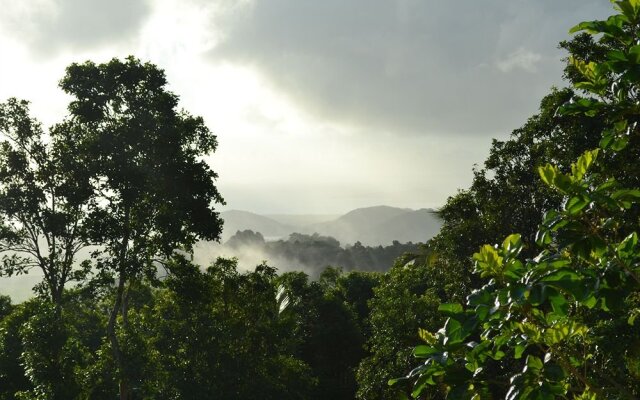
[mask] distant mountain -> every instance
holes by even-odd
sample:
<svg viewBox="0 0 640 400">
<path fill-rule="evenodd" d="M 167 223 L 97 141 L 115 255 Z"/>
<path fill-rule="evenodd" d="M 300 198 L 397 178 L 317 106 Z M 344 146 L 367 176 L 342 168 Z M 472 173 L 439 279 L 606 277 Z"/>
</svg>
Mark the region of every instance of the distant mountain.
<svg viewBox="0 0 640 400">
<path fill-rule="evenodd" d="M 372 229 L 373 237 L 368 238 L 371 242 L 382 243 L 390 243 L 393 239 L 403 243 L 411 241 L 414 242 L 424 242 L 436 235 L 440 230 L 442 223 L 438 216 L 435 214 L 434 210 L 428 209 L 421 209 L 405 213 L 389 219 L 378 224 L 377 229 Z"/>
<path fill-rule="evenodd" d="M 424 242 L 437 234 L 441 226 L 441 222 L 432 210 L 426 209 L 415 210 L 385 206 L 377 206 L 354 210 L 333 221 L 318 224 L 308 227 L 307 230 L 334 237 L 344 244 L 352 244 L 358 241 L 365 245 L 390 245 L 395 239 L 401 243 L 410 242 Z"/>
<path fill-rule="evenodd" d="M 385 206 L 376 206 L 356 209 L 332 220 L 327 221 L 328 216 L 315 216 L 277 215 L 272 218 L 249 212 L 233 210 L 221 213 L 225 221 L 222 239 L 226 241 L 238 231 L 249 230 L 260 233 L 268 240 L 287 237 L 292 233 L 319 234 L 336 238 L 344 245 L 349 245 L 358 241 L 365 245 L 373 246 L 382 245 L 390 245 L 395 239 L 401 243 L 412 242 L 424 242 L 437 234 L 441 226 L 441 222 L 432 210 L 426 209 L 415 210 Z M 304 224 L 313 220 L 326 222 Z"/>
<path fill-rule="evenodd" d="M 325 222 L 332 221 L 340 217 L 340 215 L 332 214 L 322 215 L 310 214 L 306 215 L 302 214 L 301 215 L 293 214 L 275 214 L 271 215 L 264 215 L 282 224 L 297 227 L 304 227 L 316 224 Z"/>
<path fill-rule="evenodd" d="M 224 223 L 222 235 L 222 242 L 226 241 L 239 231 L 250 230 L 261 233 L 266 239 L 286 237 L 290 234 L 296 231 L 296 227 L 284 224 L 267 217 L 246 211 L 235 210 L 231 210 L 220 213 Z"/>
</svg>

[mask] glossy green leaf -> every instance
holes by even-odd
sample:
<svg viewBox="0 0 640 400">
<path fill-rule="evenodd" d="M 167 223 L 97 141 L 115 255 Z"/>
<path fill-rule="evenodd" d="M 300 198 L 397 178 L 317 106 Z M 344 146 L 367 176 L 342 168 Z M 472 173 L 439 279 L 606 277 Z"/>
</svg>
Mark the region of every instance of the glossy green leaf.
<svg viewBox="0 0 640 400">
<path fill-rule="evenodd" d="M 581 195 L 569 198 L 565 205 L 565 210 L 571 215 L 575 215 L 581 212 L 584 208 L 590 204 L 590 199 L 587 198 Z"/>
<path fill-rule="evenodd" d="M 629 137 L 627 136 L 619 136 L 614 138 L 613 139 L 609 146 L 610 149 L 614 151 L 620 151 L 624 149 L 628 145 L 629 141 Z"/>
<path fill-rule="evenodd" d="M 553 313 L 557 315 L 562 317 L 566 316 L 568 312 L 569 304 L 565 298 L 562 294 L 559 293 L 555 295 L 549 296 L 549 301 L 551 304 L 553 311 Z"/>
<path fill-rule="evenodd" d="M 439 352 L 437 349 L 426 345 L 420 345 L 416 347 L 415 346 L 413 353 L 414 356 L 418 358 L 426 358 L 430 356 Z"/>
<path fill-rule="evenodd" d="M 513 257 L 517 257 L 520 253 L 523 247 L 523 243 L 520 234 L 512 234 L 507 237 L 503 242 L 502 246 L 503 254 L 507 257 L 511 258 Z"/>
<path fill-rule="evenodd" d="M 630 208 L 634 204 L 640 202 L 640 190 L 636 189 L 622 189 L 613 193 L 611 197 L 615 200 L 619 202 L 620 205 L 624 208 Z"/>
<path fill-rule="evenodd" d="M 463 313 L 463 306 L 457 303 L 443 303 L 438 306 L 438 311 L 439 311 L 445 315 L 451 316 L 454 315 Z"/>
<path fill-rule="evenodd" d="M 571 169 L 574 180 L 581 180 L 584 176 L 588 170 L 595 161 L 598 155 L 599 149 L 587 151 L 580 156 L 576 162 L 572 164 Z"/>
<path fill-rule="evenodd" d="M 629 235 L 618 245 L 616 250 L 619 257 L 623 259 L 627 259 L 631 256 L 637 255 L 638 236 L 636 232 L 634 232 Z"/>
<path fill-rule="evenodd" d="M 531 355 L 528 355 L 525 362 L 527 367 L 527 368 L 535 371 L 539 371 L 543 369 L 543 363 L 541 359 L 535 356 Z"/>
</svg>

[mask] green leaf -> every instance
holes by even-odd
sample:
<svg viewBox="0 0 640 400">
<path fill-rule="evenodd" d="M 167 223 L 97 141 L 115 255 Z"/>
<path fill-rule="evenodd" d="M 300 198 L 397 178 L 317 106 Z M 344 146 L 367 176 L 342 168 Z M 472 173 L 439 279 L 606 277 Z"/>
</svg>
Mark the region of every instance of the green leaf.
<svg viewBox="0 0 640 400">
<path fill-rule="evenodd" d="M 536 233 L 535 242 L 538 246 L 543 247 L 551 243 L 552 239 L 550 233 L 548 229 L 541 229 Z"/>
<path fill-rule="evenodd" d="M 568 308 L 569 304 L 565 298 L 562 294 L 558 293 L 557 295 L 549 296 L 549 301 L 551 304 L 554 314 L 561 316 L 566 316 L 568 312 Z"/>
<path fill-rule="evenodd" d="M 586 151 L 580 156 L 576 162 L 572 164 L 571 168 L 573 177 L 576 182 L 582 179 L 590 167 L 596 159 L 599 151 L 599 149 L 593 149 L 595 150 Z"/>
<path fill-rule="evenodd" d="M 532 342 L 538 342 L 542 334 L 542 333 L 539 327 L 529 322 L 520 322 L 516 323 L 517 328 Z"/>
<path fill-rule="evenodd" d="M 443 303 L 438 306 L 438 311 L 439 311 L 445 315 L 450 316 L 454 316 L 454 315 L 463 313 L 463 306 L 457 303 Z"/>
<path fill-rule="evenodd" d="M 481 304 L 482 305 L 478 305 L 475 309 L 475 311 L 477 318 L 481 321 L 485 321 L 489 315 L 489 314 L 491 307 L 487 305 Z"/>
<path fill-rule="evenodd" d="M 517 257 L 521 251 L 523 247 L 522 239 L 520 234 L 510 234 L 503 242 L 502 247 L 503 253 L 505 257 L 510 258 Z"/>
<path fill-rule="evenodd" d="M 500 256 L 495 248 L 489 245 L 484 245 L 479 252 L 474 254 L 472 259 L 476 261 L 476 267 L 480 272 L 482 277 L 500 276 L 502 272 L 503 258 Z"/>
<path fill-rule="evenodd" d="M 607 58 L 608 60 L 617 61 L 621 61 L 625 62 L 629 60 L 628 59 L 624 52 L 619 50 L 612 50 L 607 52 Z"/>
<path fill-rule="evenodd" d="M 555 345 L 576 336 L 585 336 L 588 331 L 587 327 L 574 321 L 557 322 L 555 325 L 545 330 L 544 335 L 545 343 L 551 346 Z"/>
<path fill-rule="evenodd" d="M 414 389 L 412 392 L 412 397 L 414 398 L 418 398 L 424 389 L 427 384 L 428 375 L 423 375 L 418 378 L 414 385 Z"/>
<path fill-rule="evenodd" d="M 627 136 L 619 136 L 614 138 L 612 142 L 610 143 L 609 148 L 614 151 L 620 151 L 624 149 L 628 145 L 629 141 L 629 137 Z"/>
<path fill-rule="evenodd" d="M 503 272 L 505 277 L 511 278 L 511 280 L 516 281 L 520 279 L 525 274 L 526 270 L 522 262 L 516 259 L 513 259 L 508 262 L 505 267 Z"/>
<path fill-rule="evenodd" d="M 475 327 L 475 319 L 467 319 L 462 322 L 456 319 L 450 317 L 446 321 L 443 329 L 445 336 L 443 343 L 445 346 L 449 346 L 461 343 L 462 341 L 470 335 Z"/>
<path fill-rule="evenodd" d="M 620 1 L 615 1 L 615 5 L 618 10 L 622 12 L 624 16 L 628 18 L 629 21 L 635 21 L 638 17 L 638 11 L 639 6 L 638 4 L 638 0 L 624 0 Z"/>
<path fill-rule="evenodd" d="M 494 300 L 492 294 L 485 288 L 482 289 L 476 289 L 467 297 L 467 301 L 468 305 L 472 306 L 481 305 L 488 305 L 493 304 Z"/>
<path fill-rule="evenodd" d="M 615 187 L 619 184 L 615 178 L 609 178 L 603 183 L 598 186 L 597 185 L 596 191 L 598 192 L 602 192 Z"/>
<path fill-rule="evenodd" d="M 518 343 L 514 348 L 514 358 L 516 359 L 520 359 L 525 350 L 526 350 L 527 346 L 526 342 L 523 341 L 523 342 Z"/>
<path fill-rule="evenodd" d="M 621 207 L 628 209 L 634 204 L 638 203 L 640 200 L 640 190 L 636 189 L 623 189 L 615 192 L 610 196 L 619 203 Z"/>
<path fill-rule="evenodd" d="M 587 31 L 591 33 L 599 33 L 599 31 L 597 27 L 596 21 L 586 21 L 578 24 L 572 27 L 569 31 L 570 35 L 571 34 L 581 31 Z"/>
<path fill-rule="evenodd" d="M 614 123 L 614 128 L 617 132 L 622 133 L 624 133 L 628 128 L 628 121 L 624 119 Z"/>
<path fill-rule="evenodd" d="M 433 345 L 437 342 L 437 336 L 425 329 L 419 328 L 418 330 L 418 334 L 419 336 L 425 343 Z"/>
<path fill-rule="evenodd" d="M 564 370 L 558 365 L 554 363 L 546 361 L 544 369 L 544 376 L 549 380 L 558 382 L 565 378 L 566 374 Z"/>
<path fill-rule="evenodd" d="M 430 356 L 439 352 L 439 350 L 435 348 L 425 345 L 419 345 L 414 348 L 413 353 L 414 357 L 419 358 L 426 358 Z"/>
<path fill-rule="evenodd" d="M 527 368 L 535 371 L 539 371 L 543 369 L 543 363 L 541 359 L 535 356 L 531 355 L 528 355 L 526 361 L 525 361 Z"/>
<path fill-rule="evenodd" d="M 546 302 L 548 295 L 548 289 L 547 285 L 538 284 L 533 286 L 529 291 L 528 300 L 530 304 L 534 306 L 538 306 Z"/>
<path fill-rule="evenodd" d="M 544 183 L 549 186 L 554 186 L 555 176 L 559 173 L 558 168 L 550 164 L 547 164 L 538 168 L 539 175 Z"/>
<path fill-rule="evenodd" d="M 409 378 L 403 377 L 399 377 L 401 378 L 397 378 L 389 379 L 387 383 L 388 386 L 392 386 L 402 381 L 405 381 Z"/>
<path fill-rule="evenodd" d="M 605 149 L 609 148 L 609 147 L 615 138 L 615 134 L 609 131 L 606 131 L 603 135 L 603 136 L 599 143 L 599 147 Z"/>
<path fill-rule="evenodd" d="M 571 215 L 576 215 L 581 212 L 584 208 L 590 204 L 590 200 L 584 196 L 578 195 L 579 196 L 572 197 L 568 199 L 564 207 L 567 212 Z"/>
<path fill-rule="evenodd" d="M 604 106 L 604 104 L 596 100 L 585 98 L 577 98 L 565 104 L 558 109 L 559 113 L 565 115 L 582 115 L 593 116 L 597 115 Z"/>
<path fill-rule="evenodd" d="M 638 243 L 638 236 L 636 232 L 634 232 L 627 236 L 617 247 L 617 253 L 620 258 L 625 259 L 631 256 L 637 255 L 635 253 L 636 247 Z"/>
<path fill-rule="evenodd" d="M 614 311 L 621 310 L 624 305 L 624 298 L 620 294 L 618 290 L 605 288 L 599 290 L 600 302 L 600 308 L 605 311 Z"/>
<path fill-rule="evenodd" d="M 589 296 L 581 300 L 580 299 L 580 303 L 589 309 L 592 309 L 597 305 L 598 301 L 598 300 L 593 294 Z"/>
<path fill-rule="evenodd" d="M 614 37 L 625 37 L 626 35 L 622 28 L 623 24 L 628 21 L 628 17 L 621 15 L 613 15 L 605 21 L 588 21 L 582 22 L 571 28 L 569 32 L 572 34 L 581 31 L 585 31 L 593 35 L 599 34 L 603 34 Z"/>
<path fill-rule="evenodd" d="M 584 298 L 586 293 L 593 289 L 581 276 L 571 269 L 567 268 L 562 268 L 549 273 L 539 281 L 553 287 L 573 296 L 576 300 L 580 300 Z"/>
</svg>

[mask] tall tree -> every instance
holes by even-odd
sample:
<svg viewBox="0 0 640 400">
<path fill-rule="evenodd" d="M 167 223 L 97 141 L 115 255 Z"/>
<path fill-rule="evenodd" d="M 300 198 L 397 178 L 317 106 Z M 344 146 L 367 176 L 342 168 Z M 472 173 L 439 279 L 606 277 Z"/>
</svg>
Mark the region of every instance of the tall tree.
<svg viewBox="0 0 640 400">
<path fill-rule="evenodd" d="M 0 276 L 11 276 L 15 274 L 25 273 L 34 268 L 40 269 L 44 277 L 42 284 L 38 286 L 39 292 L 47 297 L 55 304 L 59 314 L 64 288 L 67 283 L 83 277 L 87 269 L 74 269 L 74 260 L 79 250 L 88 245 L 84 229 L 88 219 L 87 208 L 92 191 L 86 169 L 79 168 L 74 157 L 73 143 L 68 141 L 67 133 L 61 125 L 54 126 L 47 136 L 36 120 L 29 116 L 28 102 L 11 99 L 0 105 L 0 252 L 3 256 L 0 266 Z"/>
<path fill-rule="evenodd" d="M 21 358 L 24 368 L 29 371 L 28 378 L 34 388 L 50 398 L 61 399 L 68 397 L 69 389 L 73 387 L 73 375 L 63 371 L 65 363 L 64 347 L 68 337 L 63 318 L 63 294 L 68 283 L 84 279 L 89 271 L 89 264 L 85 262 L 78 264 L 76 258 L 79 251 L 90 244 L 85 234 L 89 218 L 88 209 L 93 193 L 87 170 L 79 167 L 78 160 L 74 156 L 74 143 L 67 140 L 67 132 L 62 125 L 54 125 L 46 135 L 39 123 L 29 116 L 28 102 L 11 99 L 0 105 L 0 251 L 2 258 L 0 265 L 0 277 L 26 273 L 33 269 L 39 269 L 44 279 L 35 288 L 40 297 L 44 300 L 40 315 L 32 317 L 28 327 L 33 327 L 31 338 L 46 338 L 53 339 L 41 343 L 31 342 L 35 346 L 26 346 Z M 50 382 L 44 382 L 42 377 L 56 377 Z M 25 328 L 18 331 L 26 333 L 29 329 Z M 21 339 L 28 340 L 26 334 Z"/>
<path fill-rule="evenodd" d="M 60 87 L 73 98 L 69 107 L 70 117 L 62 124 L 70 139 L 76 144 L 85 168 L 90 171 L 94 192 L 89 211 L 90 221 L 87 232 L 92 241 L 102 246 L 95 254 L 96 264 L 100 270 L 115 274 L 117 285 L 107 330 L 120 378 L 120 399 L 127 399 L 130 395 L 126 357 L 121 350 L 117 330 L 119 314 L 126 332 L 127 318 L 127 286 L 145 276 L 154 278 L 158 266 L 177 249 L 189 252 L 197 239 L 217 240 L 221 231 L 221 221 L 213 206 L 224 201 L 214 185 L 216 175 L 202 158 L 217 149 L 216 138 L 205 125 L 202 118 L 192 116 L 185 111 L 178 110 L 178 97 L 166 89 L 167 82 L 163 71 L 154 65 L 130 57 L 123 61 L 115 59 L 103 64 L 86 63 L 69 65 Z"/>
<path fill-rule="evenodd" d="M 640 313 L 640 246 L 638 242 L 637 224 L 640 201 L 639 171 L 626 165 L 631 160 L 637 165 L 639 144 L 638 117 L 640 48 L 637 41 L 640 24 L 640 0 L 612 1 L 617 12 L 606 20 L 582 22 L 571 31 L 584 31 L 599 38 L 599 44 L 617 43 L 602 56 L 584 60 L 579 52 L 568 58 L 572 66 L 570 79 L 576 88 L 587 93 L 589 97 L 575 98 L 558 110 L 564 115 L 594 117 L 605 124 L 597 148 L 585 151 L 567 168 L 549 163 L 537 168 L 541 181 L 564 199 L 560 206 L 545 213 L 537 230 L 535 243 L 540 251 L 536 257 L 523 257 L 523 236 L 516 234 L 509 235 L 500 246 L 485 245 L 473 256 L 479 277 L 489 280 L 482 288 L 472 293 L 463 304 L 442 304 L 439 309 L 447 319 L 444 326 L 433 334 L 425 335 L 425 344 L 415 348 L 414 355 L 424 361 L 408 375 L 415 382 L 413 397 L 425 396 L 425 387 L 439 385 L 450 399 L 481 399 L 505 396 L 509 399 L 543 399 L 562 398 L 585 399 L 636 399 L 640 394 L 638 336 L 634 323 Z"/>
</svg>

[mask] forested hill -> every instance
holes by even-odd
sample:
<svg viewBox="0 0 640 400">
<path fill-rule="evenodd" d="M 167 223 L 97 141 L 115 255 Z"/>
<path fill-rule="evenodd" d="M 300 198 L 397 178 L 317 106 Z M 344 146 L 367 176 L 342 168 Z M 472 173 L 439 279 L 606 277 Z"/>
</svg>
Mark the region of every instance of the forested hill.
<svg viewBox="0 0 640 400">
<path fill-rule="evenodd" d="M 352 245 L 343 245 L 335 238 L 328 236 L 323 236 L 316 233 L 310 235 L 298 233 L 292 233 L 286 239 L 272 240 L 266 240 L 261 233 L 250 230 L 239 231 L 222 245 L 215 245 L 208 243 L 202 243 L 196 251 L 196 258 L 204 263 L 221 256 L 238 258 L 241 266 L 253 266 L 265 260 L 280 271 L 304 271 L 313 278 L 317 278 L 327 266 L 338 267 L 345 271 L 388 271 L 396 259 L 406 253 L 416 253 L 419 249 L 419 244 L 411 242 L 405 243 L 394 241 L 388 246 L 366 246 L 359 242 Z"/>
<path fill-rule="evenodd" d="M 319 222 L 311 216 L 295 218 L 295 216 L 273 216 L 269 217 L 244 211 L 234 210 L 221 213 L 224 223 L 222 238 L 225 242 L 238 231 L 250 230 L 261 233 L 266 239 L 283 239 L 294 233 L 312 234 L 317 233 L 323 236 L 331 236 L 344 245 L 352 245 L 359 241 L 362 245 L 375 246 L 390 246 L 395 240 L 402 243 L 413 242 L 425 242 L 437 234 L 442 223 L 434 211 L 430 209 L 420 209 L 416 210 L 385 206 L 376 206 L 356 209 L 341 216 L 333 217 L 327 216 L 324 221 Z"/>
</svg>

